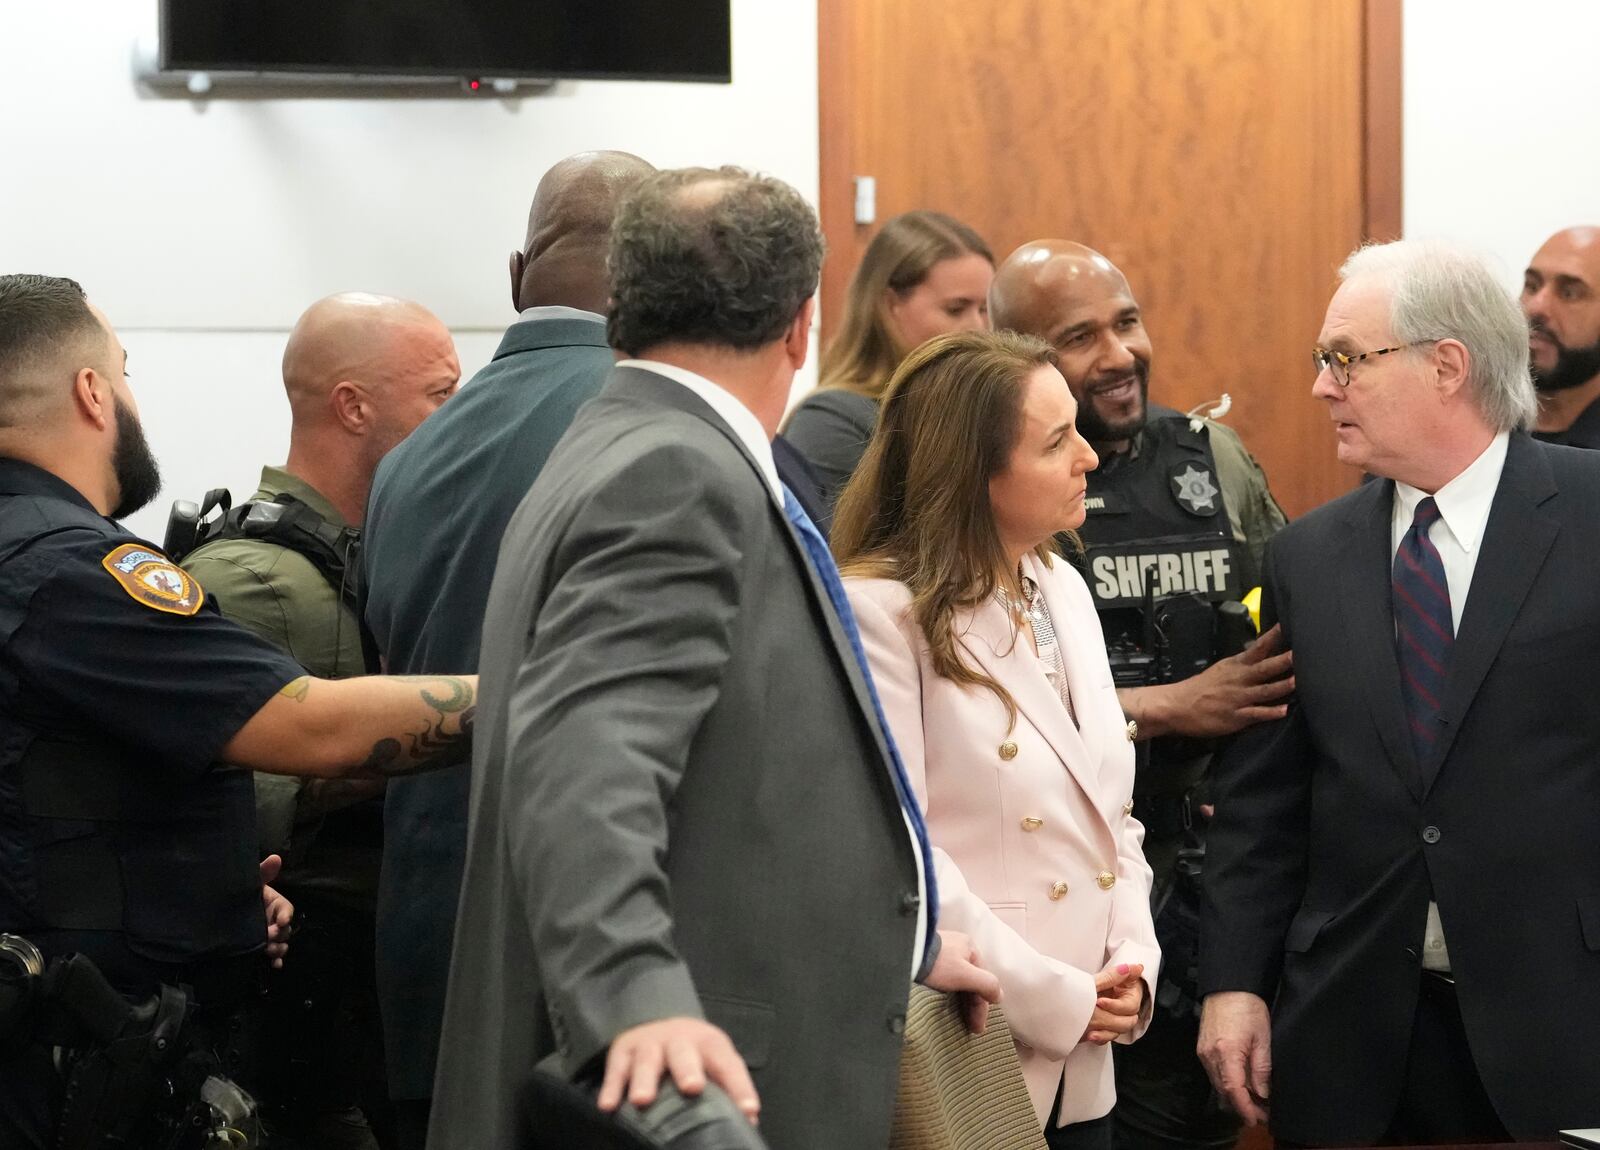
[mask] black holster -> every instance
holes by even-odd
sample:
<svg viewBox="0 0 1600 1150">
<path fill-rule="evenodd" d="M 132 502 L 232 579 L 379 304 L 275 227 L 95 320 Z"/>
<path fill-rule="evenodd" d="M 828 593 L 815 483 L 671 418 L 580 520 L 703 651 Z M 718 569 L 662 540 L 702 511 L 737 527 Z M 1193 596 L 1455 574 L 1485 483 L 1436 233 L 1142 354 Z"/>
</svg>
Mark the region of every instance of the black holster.
<svg viewBox="0 0 1600 1150">
<path fill-rule="evenodd" d="M 73 1051 L 66 1066 L 66 1087 L 57 1135 L 59 1150 L 73 1150 L 130 1145 L 142 1134 L 155 1103 L 161 1101 L 183 1058 L 182 1036 L 191 1010 L 186 993 L 179 988 L 163 987 L 157 996 L 137 1007 L 120 998 L 90 965 L 94 978 L 83 976 L 85 959 L 75 955 L 53 969 L 85 984 L 86 994 L 73 987 L 57 1001 L 82 1027 L 84 1041 L 73 1047 L 51 1043 Z"/>
<path fill-rule="evenodd" d="M 86 956 L 73 954 L 51 960 L 46 968 L 9 983 L 18 993 L 12 1016 L 13 1040 L 53 1049 L 64 1089 L 54 1136 L 56 1150 L 126 1150 L 133 1147 L 178 1150 L 224 1145 L 218 1138 L 222 1131 L 237 1131 L 226 1144 L 238 1147 L 254 1146 L 254 1106 L 249 1097 L 223 1076 L 217 1058 L 198 1035 L 191 992 L 185 987 L 164 986 L 148 1000 L 134 1005 L 121 995 Z"/>
</svg>

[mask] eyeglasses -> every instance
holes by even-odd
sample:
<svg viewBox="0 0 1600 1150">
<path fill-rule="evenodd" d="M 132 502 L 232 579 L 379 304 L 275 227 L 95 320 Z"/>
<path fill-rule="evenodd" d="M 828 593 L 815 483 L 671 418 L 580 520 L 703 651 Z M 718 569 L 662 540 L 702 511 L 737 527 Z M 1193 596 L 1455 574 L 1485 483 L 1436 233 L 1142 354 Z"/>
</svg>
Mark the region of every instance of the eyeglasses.
<svg viewBox="0 0 1600 1150">
<path fill-rule="evenodd" d="M 1313 360 L 1319 374 L 1324 370 L 1330 371 L 1336 383 L 1342 387 L 1348 387 L 1351 380 L 1350 374 L 1352 366 L 1360 361 L 1385 355 L 1423 345 L 1437 343 L 1447 336 L 1415 341 L 1394 347 L 1379 349 L 1351 355 L 1318 346 L 1312 349 Z"/>
</svg>

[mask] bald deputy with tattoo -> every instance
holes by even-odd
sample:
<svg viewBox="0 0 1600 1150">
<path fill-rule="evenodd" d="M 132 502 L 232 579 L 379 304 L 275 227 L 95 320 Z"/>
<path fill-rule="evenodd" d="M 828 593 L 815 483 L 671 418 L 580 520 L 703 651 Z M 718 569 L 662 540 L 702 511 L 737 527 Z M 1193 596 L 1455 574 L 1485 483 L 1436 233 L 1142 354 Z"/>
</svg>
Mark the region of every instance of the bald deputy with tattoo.
<svg viewBox="0 0 1600 1150">
<path fill-rule="evenodd" d="M 126 377 L 126 354 L 106 319 L 70 279 L 0 274 L 0 932 L 26 937 L 48 959 L 76 952 L 90 958 L 116 990 L 134 1001 L 183 985 L 198 1008 L 185 1029 L 237 1076 L 248 1080 L 248 1066 L 220 1052 L 238 1031 L 236 1018 L 270 956 L 281 956 L 290 912 L 264 883 L 256 843 L 251 768 L 289 775 L 376 778 L 456 764 L 467 757 L 476 696 L 476 677 L 370 677 L 333 681 L 314 678 L 280 651 L 222 617 L 201 583 L 115 522 L 151 501 L 160 485 Z M 78 1108 L 93 1082 L 73 1075 L 93 1051 L 51 1055 L 60 1040 L 24 1033 L 0 1042 L 0 1146 L 53 1146 L 65 1099 Z M 136 1112 L 126 1119 L 138 1145 L 155 1117 Z"/>
</svg>

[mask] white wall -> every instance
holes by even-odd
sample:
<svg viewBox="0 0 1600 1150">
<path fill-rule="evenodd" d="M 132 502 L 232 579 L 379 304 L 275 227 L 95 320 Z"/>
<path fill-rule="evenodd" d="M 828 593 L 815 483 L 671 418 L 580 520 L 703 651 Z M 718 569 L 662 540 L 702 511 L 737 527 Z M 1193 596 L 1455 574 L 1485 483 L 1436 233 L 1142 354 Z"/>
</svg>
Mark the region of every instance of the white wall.
<svg viewBox="0 0 1600 1150">
<path fill-rule="evenodd" d="M 577 83 L 520 102 L 394 99 L 195 101 L 141 95 L 129 77 L 133 43 L 153 28 L 155 0 L 0 0 L 0 269 L 69 274 L 84 283 L 124 336 L 148 431 L 169 480 L 161 506 L 133 519 L 136 530 L 159 533 L 166 499 L 223 483 L 246 493 L 261 462 L 282 459 L 289 420 L 278 383 L 278 359 L 287 327 L 305 303 L 333 291 L 357 287 L 417 298 L 452 324 L 467 374 L 486 362 L 509 316 L 504 257 L 520 242 L 527 203 L 540 172 L 559 157 L 584 148 L 617 146 L 663 165 L 734 162 L 772 171 L 814 198 L 818 183 L 816 0 L 733 0 L 733 85 Z M 1600 218 L 1600 70 L 1592 60 L 1600 34 L 1600 1 L 1574 0 L 1404 0 L 1405 229 L 1408 235 L 1453 235 L 1497 254 L 1512 284 L 1539 243 L 1555 229 Z"/>
<path fill-rule="evenodd" d="M 521 99 L 178 99 L 141 94 L 130 77 L 134 41 L 153 30 L 156 0 L 0 0 L 0 271 L 31 271 L 76 277 L 109 316 L 129 350 L 133 386 L 167 481 L 160 505 L 132 518 L 133 529 L 159 537 L 167 501 L 225 483 L 240 497 L 252 490 L 259 465 L 285 455 L 288 416 L 277 373 L 284 335 L 304 305 L 335 290 L 362 289 L 415 298 L 452 325 L 466 374 L 486 363 L 510 317 L 506 255 L 521 244 L 529 199 L 542 171 L 568 153 L 591 148 L 624 148 L 662 167 L 734 162 L 783 177 L 815 201 L 818 182 L 816 0 L 732 0 L 733 82 L 730 86 L 598 81 L 562 84 L 549 94 Z"/>
<path fill-rule="evenodd" d="M 1594 53 L 1600 41 L 1600 2 L 1579 0 L 1404 0 L 1403 37 L 1404 230 L 1408 236 L 1444 236 L 1468 242 L 1498 257 L 1509 282 L 1520 288 L 1522 270 L 1539 245 L 1553 232 L 1575 224 L 1600 224 L 1600 72 Z"/>
</svg>

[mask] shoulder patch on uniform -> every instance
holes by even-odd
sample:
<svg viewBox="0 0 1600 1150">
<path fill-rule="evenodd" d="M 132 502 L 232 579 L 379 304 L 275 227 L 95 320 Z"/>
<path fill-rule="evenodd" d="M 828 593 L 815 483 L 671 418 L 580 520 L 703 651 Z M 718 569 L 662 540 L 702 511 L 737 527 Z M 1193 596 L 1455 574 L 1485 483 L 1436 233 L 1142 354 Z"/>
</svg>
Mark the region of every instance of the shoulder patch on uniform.
<svg viewBox="0 0 1600 1150">
<path fill-rule="evenodd" d="M 191 617 L 199 611 L 204 601 L 204 591 L 192 577 L 162 554 L 136 543 L 119 545 L 102 560 L 103 567 L 133 599 L 146 606 L 159 611 Z"/>
</svg>

